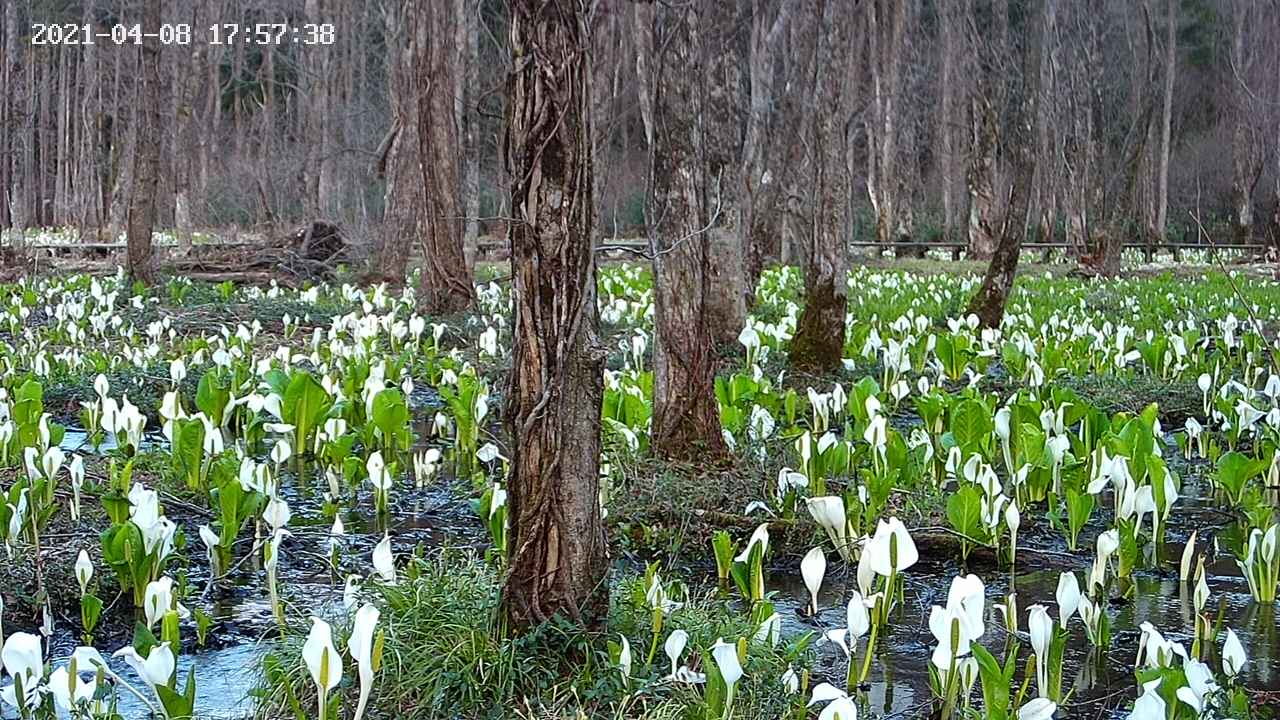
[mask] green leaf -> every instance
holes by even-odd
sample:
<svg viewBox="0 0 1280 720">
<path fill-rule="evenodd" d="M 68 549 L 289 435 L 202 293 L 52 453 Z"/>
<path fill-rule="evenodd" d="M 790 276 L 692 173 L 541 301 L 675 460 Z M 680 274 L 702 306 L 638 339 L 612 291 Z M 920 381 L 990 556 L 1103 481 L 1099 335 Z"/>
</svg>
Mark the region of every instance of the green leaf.
<svg viewBox="0 0 1280 720">
<path fill-rule="evenodd" d="M 293 425 L 295 429 L 294 452 L 305 456 L 310 450 L 310 436 L 312 431 L 321 421 L 332 405 L 332 399 L 321 384 L 308 372 L 299 370 L 292 375 L 282 400 L 281 407 L 284 422 Z"/>
<path fill-rule="evenodd" d="M 988 439 L 994 431 L 994 422 L 990 411 L 982 402 L 971 399 L 962 402 L 952 410 L 950 429 L 958 445 L 964 450 L 975 450 L 981 447 Z"/>
<path fill-rule="evenodd" d="M 980 644 L 974 643 L 970 646 L 974 657 L 978 662 L 984 702 L 983 715 L 988 720 L 1005 720 L 1009 717 L 1010 697 L 1010 685 L 1003 669 L 993 655 Z"/>
<path fill-rule="evenodd" d="M 975 540 L 980 540 L 982 535 L 981 511 L 982 493 L 975 485 L 964 485 L 948 499 L 946 511 L 948 520 L 954 530 Z"/>
<path fill-rule="evenodd" d="M 215 369 L 206 372 L 201 378 L 198 385 L 196 399 L 196 406 L 218 427 L 222 427 L 225 410 L 230 401 L 230 391 L 220 372 Z"/>
</svg>

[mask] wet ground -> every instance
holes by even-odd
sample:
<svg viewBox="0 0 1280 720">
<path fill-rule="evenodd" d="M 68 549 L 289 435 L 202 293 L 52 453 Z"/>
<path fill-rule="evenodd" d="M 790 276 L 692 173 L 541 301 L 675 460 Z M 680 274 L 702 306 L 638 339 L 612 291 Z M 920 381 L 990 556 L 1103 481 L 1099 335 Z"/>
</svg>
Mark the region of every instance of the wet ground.
<svg viewBox="0 0 1280 720">
<path fill-rule="evenodd" d="M 1092 521 L 1080 537 L 1081 552 L 1069 553 L 1061 536 L 1046 536 L 1042 530 L 1019 540 L 1019 563 L 1012 571 L 998 569 L 976 552 L 967 569 L 960 561 L 958 546 L 934 543 L 923 536 L 919 563 L 905 573 L 905 603 L 897 609 L 891 632 L 882 639 L 869 675 L 868 708 L 876 717 L 929 718 L 931 694 L 928 669 L 935 642 L 927 626 L 931 605 L 944 605 L 952 578 L 973 571 L 986 585 L 984 646 L 1002 660 L 1007 640 L 1004 622 L 994 605 L 1016 590 L 1022 630 L 1018 679 L 1032 650 L 1025 631 L 1027 611 L 1033 604 L 1044 604 L 1056 621 L 1058 614 L 1055 593 L 1061 572 L 1075 571 L 1083 588 L 1097 534 L 1107 528 L 1111 498 L 1103 495 Z M 1092 648 L 1078 614 L 1069 623 L 1071 635 L 1064 656 L 1063 693 L 1071 692 L 1067 717 L 1078 718 L 1122 717 L 1138 694 L 1133 668 L 1143 622 L 1150 622 L 1168 639 L 1182 643 L 1191 651 L 1195 615 L 1191 587 L 1178 582 L 1179 563 L 1190 531 L 1198 530 L 1197 547 L 1212 552 L 1214 535 L 1231 521 L 1210 498 L 1207 480 L 1187 480 L 1184 473 L 1184 497 L 1175 505 L 1157 563 L 1113 582 L 1111 607 L 1112 643 L 1105 653 Z M 1250 660 L 1237 680 L 1253 690 L 1280 691 L 1280 635 L 1274 606 L 1254 603 L 1237 564 L 1224 550 L 1211 562 L 1206 558 L 1206 580 L 1211 592 L 1206 610 L 1215 618 L 1221 603 L 1224 629 L 1235 629 Z M 832 565 L 820 596 L 822 609 L 816 618 L 807 616 L 808 593 L 799 574 L 773 574 L 770 579 L 776 606 L 784 619 L 784 633 L 820 632 L 844 626 L 847 599 L 857 583 L 851 571 L 832 574 Z M 818 644 L 817 676 L 843 687 L 846 664 L 842 651 L 830 644 Z M 1203 659 L 1215 668 L 1219 668 L 1222 637 Z M 863 644 L 855 657 L 862 659 Z"/>
<path fill-rule="evenodd" d="M 981 642 L 1001 658 L 1005 644 L 1004 624 L 993 605 L 1015 590 L 1024 628 L 1028 607 L 1041 602 L 1057 617 L 1055 593 L 1060 572 L 1075 571 L 1082 581 L 1091 562 L 1095 536 L 1110 525 L 1111 498 L 1105 494 L 1080 539 L 1080 552 L 1067 552 L 1063 538 L 1042 521 L 1020 533 L 1018 566 L 1012 571 L 996 567 L 989 555 L 976 551 L 967 568 L 960 563 L 958 547 L 940 532 L 920 532 L 921 561 L 905 573 L 906 593 L 871 667 L 866 708 L 876 717 L 929 717 L 931 697 L 927 672 L 934 641 L 926 625 L 931 605 L 944 603 L 952 577 L 972 571 L 986 582 L 986 633 Z M 324 480 L 302 465 L 283 478 L 281 491 L 294 514 L 289 526 L 294 535 L 284 543 L 280 586 L 292 618 L 304 617 L 340 603 L 346 573 L 371 574 L 371 548 L 389 531 L 397 558 L 419 547 L 482 546 L 487 540 L 463 496 L 442 479 L 425 488 L 393 492 L 389 514 L 381 521 L 371 517 L 372 500 L 366 488 L 339 509 L 346 529 L 338 574 L 331 569 L 327 552 L 332 515 L 324 507 Z M 1118 581 L 1113 593 L 1128 595 L 1111 601 L 1113 644 L 1105 654 L 1091 649 L 1078 616 L 1071 621 L 1071 637 L 1065 656 L 1064 692 L 1071 691 L 1070 718 L 1118 717 L 1137 695 L 1133 671 L 1141 623 L 1150 622 L 1169 638 L 1191 646 L 1193 609 L 1190 589 L 1177 582 L 1178 565 L 1186 538 L 1196 529 L 1200 547 L 1213 549 L 1215 533 L 1233 521 L 1212 498 L 1203 464 L 1191 465 L 1169 458 L 1185 483 L 1160 548 L 1146 549 L 1155 562 Z M 194 524 L 203 520 L 183 517 L 189 539 L 190 581 L 196 595 L 186 605 L 200 608 L 214 619 L 209 648 L 195 648 L 193 622 L 184 627 L 185 652 L 179 660 L 180 677 L 195 666 L 198 692 L 197 707 L 203 718 L 247 717 L 254 709 L 247 693 L 253 686 L 262 655 L 270 650 L 276 631 L 259 558 L 251 557 L 215 587 L 209 588 Z M 1280 640 L 1274 608 L 1253 603 L 1236 563 L 1223 551 L 1206 564 L 1212 612 L 1223 605 L 1225 626 L 1235 629 L 1250 659 L 1239 680 L 1254 690 L 1280 691 Z M 817 617 L 804 614 L 809 599 L 796 567 L 775 570 L 769 579 L 787 635 L 844 626 L 846 601 L 855 583 L 852 572 L 833 563 L 829 568 Z M 833 645 L 819 644 L 815 675 L 842 686 L 846 660 Z M 65 626 L 54 635 L 52 658 L 65 657 L 78 641 Z M 147 711 L 132 695 L 120 693 L 120 708 L 124 717 L 143 717 Z M 64 448 L 89 453 L 82 434 L 68 431 Z M 116 671 L 131 682 L 137 680 L 123 662 L 113 661 Z M 251 538 L 242 537 L 236 558 L 245 558 Z M 1021 669 L 1031 651 L 1023 635 Z M 1216 646 L 1205 659 L 1217 666 Z M 105 653 L 119 646 L 99 642 Z"/>
</svg>

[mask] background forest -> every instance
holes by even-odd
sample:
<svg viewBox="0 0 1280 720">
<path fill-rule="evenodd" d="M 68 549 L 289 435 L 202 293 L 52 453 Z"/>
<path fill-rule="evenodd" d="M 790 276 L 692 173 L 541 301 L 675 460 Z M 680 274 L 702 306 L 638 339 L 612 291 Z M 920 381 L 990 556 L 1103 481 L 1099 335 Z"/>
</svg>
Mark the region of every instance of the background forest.
<svg viewBox="0 0 1280 720">
<path fill-rule="evenodd" d="M 1023 124 L 1036 159 L 1024 223 L 1035 238 L 1054 239 L 1103 260 L 1107 243 L 1195 239 L 1195 210 L 1221 243 L 1280 242 L 1280 11 L 1274 0 L 1048 0 L 1043 7 L 978 0 L 871 0 L 834 3 L 821 17 L 799 1 L 737 0 L 703 7 L 691 63 L 708 66 L 698 93 L 669 99 L 696 126 L 697 152 L 714 164 L 716 222 L 735 229 L 751 273 L 767 258 L 796 259 L 793 239 L 821 204 L 812 182 L 822 154 L 814 136 L 832 113 L 846 113 L 844 161 L 849 171 L 839 232 L 861 241 L 966 240 L 974 258 L 990 255 L 1013 178 L 1018 100 L 1034 73 L 1041 98 Z M 461 218 L 469 249 L 484 235 L 504 236 L 508 201 L 502 154 L 506 75 L 510 66 L 509 10 L 501 0 L 434 0 L 427 2 L 336 0 L 229 0 L 164 2 L 161 21 L 203 28 L 219 23 L 332 23 L 333 45 L 194 42 L 160 47 L 159 86 L 145 89 L 138 45 L 31 45 L 32 22 L 89 23 L 101 28 L 142 18 L 142 2 L 127 0 L 11 0 L 0 15 L 0 227 L 68 226 L 111 239 L 123 229 L 135 172 L 130 162 L 140 111 L 159 108 L 161 122 L 156 225 L 185 234 L 203 228 L 273 231 L 309 218 L 333 220 L 373 252 L 389 237 L 395 247 L 381 268 L 402 267 L 402 253 L 431 231 L 413 209 L 435 197 L 446 216 Z M 647 167 L 645 71 L 667 76 L 681 69 L 645 67 L 654 52 L 636 27 L 647 3 L 597 1 L 591 63 L 600 234 L 625 237 L 643 234 Z M 840 37 L 836 67 L 816 39 Z M 424 133 L 440 133 L 441 143 L 416 141 Z"/>
</svg>

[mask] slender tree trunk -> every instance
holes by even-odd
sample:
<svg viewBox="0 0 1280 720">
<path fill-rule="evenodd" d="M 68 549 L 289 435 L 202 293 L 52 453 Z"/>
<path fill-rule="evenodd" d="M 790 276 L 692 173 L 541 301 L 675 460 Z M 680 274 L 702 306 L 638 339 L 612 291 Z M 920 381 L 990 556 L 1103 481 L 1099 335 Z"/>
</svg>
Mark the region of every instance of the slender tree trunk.
<svg viewBox="0 0 1280 720">
<path fill-rule="evenodd" d="M 594 259 L 589 59 L 590 27 L 584 0 L 513 0 L 511 34 L 513 69 L 508 86 L 508 156 L 514 219 L 510 230 L 515 312 L 513 360 L 506 418 L 513 446 L 508 502 L 509 568 L 502 593 L 506 619 L 515 628 L 526 628 L 559 615 L 589 626 L 601 621 L 607 612 L 606 547 L 598 494 L 604 351 L 597 338 L 596 279 Z"/>
<path fill-rule="evenodd" d="M 147 284 L 154 282 L 155 263 L 152 244 L 152 232 L 156 222 L 160 158 L 162 111 L 164 107 L 160 58 L 160 46 L 158 37 L 143 38 L 141 53 L 133 160 L 134 173 L 127 214 L 127 273 L 133 280 Z M 161 21 L 161 0 L 145 0 L 143 7 L 143 24 L 147 27 L 159 27 Z"/>
<path fill-rule="evenodd" d="M 13 205 L 16 201 L 17 190 L 15 186 L 16 149 L 14 141 L 18 134 L 18 124 L 15 120 L 15 106 L 18 95 L 16 63 L 20 54 L 17 45 L 17 12 L 16 3 L 7 3 L 0 17 L 0 85 L 8 90 L 0 95 L 0 229 L 15 225 Z"/>
<path fill-rule="evenodd" d="M 458 312 L 467 308 L 475 301 L 473 265 L 467 260 L 464 244 L 465 219 L 461 195 L 462 171 L 461 166 L 462 156 L 455 99 L 460 90 L 458 55 L 454 46 L 457 15 L 455 8 L 443 3 L 431 3 L 425 11 L 429 24 L 425 38 L 420 33 L 418 37 L 426 43 L 426 71 L 417 74 L 420 127 L 418 137 L 422 187 L 425 191 L 426 231 L 423 250 L 424 260 L 419 290 L 419 303 L 430 313 Z"/>
<path fill-rule="evenodd" d="M 1161 126 L 1159 168 L 1156 203 L 1155 232 L 1162 244 L 1168 241 L 1168 194 L 1171 145 L 1172 111 L 1177 55 L 1178 0 L 1167 0 L 1167 22 L 1165 42 L 1165 63 L 1164 89 Z"/>
<path fill-rule="evenodd" d="M 954 240 L 957 221 L 956 203 L 954 198 L 956 181 L 956 156 L 954 124 L 956 120 L 955 104 L 957 79 L 956 75 L 958 20 L 956 7 L 960 4 L 959 0 L 954 0 L 941 6 L 939 19 L 941 40 L 942 75 L 940 88 L 940 112 L 937 122 L 940 145 L 940 177 L 943 207 L 943 241 L 950 242 Z"/>
<path fill-rule="evenodd" d="M 702 55 L 701 19 L 698 6 L 636 6 L 638 52 L 656 62 L 651 73 L 647 62 L 641 66 L 640 86 L 651 110 L 649 196 L 646 217 L 654 274 L 655 304 L 654 405 L 651 438 L 652 452 L 663 457 L 685 459 L 723 456 L 726 452 L 719 421 L 719 407 L 714 392 L 716 361 L 710 317 L 710 231 L 730 209 L 708 206 L 712 179 L 708 177 L 703 130 L 707 123 L 704 78 L 707 68 Z"/>
<path fill-rule="evenodd" d="M 1252 192 L 1258 177 L 1257 162 L 1250 133 L 1251 114 L 1247 88 L 1243 87 L 1246 59 L 1244 38 L 1252 4 L 1247 0 L 1236 0 L 1233 9 L 1233 32 L 1231 50 L 1232 71 L 1227 76 L 1232 88 L 1233 106 L 1231 115 L 1232 129 L 1232 178 L 1231 187 L 1233 242 L 1247 245 L 1253 241 L 1254 212 L 1252 198 Z"/>
<path fill-rule="evenodd" d="M 850 208 L 850 181 L 848 167 L 848 126 L 852 113 L 851 73 L 853 8 L 840 0 L 818 0 L 815 9 L 821 21 L 815 26 L 821 30 L 812 76 L 812 93 L 818 108 L 809 121 L 813 123 L 813 171 L 805 269 L 805 302 L 790 349 L 790 361 L 793 367 L 819 372 L 836 371 L 842 366 L 847 305 L 847 250 Z"/>
<path fill-rule="evenodd" d="M 479 101 L 478 95 L 481 90 L 479 59 L 479 24 L 480 0 L 461 0 L 464 14 L 463 31 L 466 51 L 462 63 L 465 82 L 460 96 L 465 98 L 461 113 L 460 125 L 463 129 L 463 172 L 461 190 L 466 218 L 464 229 L 464 250 L 469 266 L 474 266 L 478 248 L 480 225 L 480 169 L 481 145 L 479 141 L 480 126 Z"/>
<path fill-rule="evenodd" d="M 909 12 L 914 17 L 916 0 L 869 0 L 867 14 L 867 32 L 872 93 L 872 110 L 868 124 L 868 196 L 876 216 L 877 241 L 883 249 L 892 246 L 904 231 L 910 234 L 911 219 L 904 216 L 900 206 L 904 199 L 906 186 L 899 168 L 898 150 L 903 102 L 901 96 L 902 58 Z"/>
</svg>

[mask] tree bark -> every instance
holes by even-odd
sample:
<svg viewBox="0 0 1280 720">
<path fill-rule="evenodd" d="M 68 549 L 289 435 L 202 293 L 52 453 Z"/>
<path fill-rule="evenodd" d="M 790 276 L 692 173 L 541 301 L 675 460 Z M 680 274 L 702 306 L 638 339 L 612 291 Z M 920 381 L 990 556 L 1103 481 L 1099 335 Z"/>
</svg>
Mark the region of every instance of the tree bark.
<svg viewBox="0 0 1280 720">
<path fill-rule="evenodd" d="M 743 195 L 738 179 L 741 168 L 742 107 L 746 99 L 740 92 L 740 77 L 745 58 L 736 36 L 739 23 L 734 2 L 704 6 L 697 15 L 699 32 L 704 38 L 693 51 L 701 55 L 703 104 L 698 123 L 705 171 L 702 198 L 706 216 L 708 261 L 706 265 L 707 287 L 705 306 L 705 321 L 714 344 L 734 345 L 746 321 L 746 302 L 743 234 L 741 230 Z M 671 75 L 678 74 L 678 68 L 671 68 Z"/>
<path fill-rule="evenodd" d="M 1167 23 L 1165 41 L 1165 66 L 1164 89 L 1161 124 L 1160 151 L 1157 188 L 1155 223 L 1155 234 L 1162 244 L 1167 242 L 1169 173 L 1171 145 L 1172 111 L 1177 55 L 1177 46 L 1178 0 L 1167 0 Z"/>
<path fill-rule="evenodd" d="M 18 135 L 18 124 L 16 120 L 16 100 L 20 95 L 18 61 L 20 56 L 17 44 L 17 12 L 16 3 L 7 3 L 0 17 L 0 85 L 8 90 L 0 95 L 0 228 L 15 226 L 15 213 L 13 207 L 18 201 L 16 183 L 16 153 L 15 140 Z"/>
<path fill-rule="evenodd" d="M 598 495 L 604 351 L 597 338 L 596 275 L 594 260 L 590 96 L 589 27 L 584 0 L 513 0 L 511 34 L 513 69 L 508 82 L 507 152 L 514 217 L 510 231 L 515 311 L 513 361 L 505 417 L 513 445 L 508 501 L 510 568 L 504 584 L 502 604 L 507 622 L 517 629 L 527 628 L 558 615 L 591 627 L 607 613 L 606 548 Z"/>
<path fill-rule="evenodd" d="M 1249 0 L 1236 0 L 1233 4 L 1233 30 L 1231 50 L 1231 71 L 1228 80 L 1232 88 L 1232 170 L 1231 189 L 1233 242 L 1244 244 L 1253 243 L 1254 218 L 1253 191 L 1259 178 L 1261 165 L 1252 135 L 1252 112 L 1248 89 L 1245 85 L 1247 76 L 1246 66 L 1249 61 L 1245 52 L 1245 33 L 1252 15 L 1253 3 Z"/>
<path fill-rule="evenodd" d="M 140 50 L 140 63 L 141 69 L 138 88 L 135 138 L 133 150 L 134 177 L 130 192 L 126 221 L 127 231 L 127 273 L 132 280 L 149 285 L 155 281 L 155 262 L 152 244 L 152 232 L 156 222 L 157 193 L 159 182 L 162 110 L 165 106 L 163 96 L 159 37 L 144 37 Z M 145 27 L 159 27 L 162 21 L 161 0 L 145 0 L 143 7 L 143 23 Z"/>
<path fill-rule="evenodd" d="M 653 264 L 655 304 L 654 404 L 650 449 L 658 456 L 675 459 L 716 458 L 726 453 L 719 420 L 719 407 L 714 392 L 716 361 L 710 317 L 710 231 L 729 210 L 720 205 L 709 206 L 711 179 L 705 157 L 704 134 L 706 113 L 703 76 L 707 69 L 700 48 L 700 9 L 696 6 L 636 6 L 638 52 L 655 63 L 651 69 L 647 61 L 639 65 L 642 101 L 651 111 L 645 133 L 649 138 L 650 171 L 646 221 Z"/>
<path fill-rule="evenodd" d="M 898 166 L 898 145 L 901 115 L 901 66 L 908 10 L 914 13 L 915 0 L 871 0 L 868 4 L 868 26 L 867 33 L 872 84 L 872 111 L 868 126 L 869 156 L 867 180 L 868 196 L 876 215 L 877 241 L 883 249 L 894 245 L 904 224 L 899 205 L 902 200 L 903 184 Z"/>
<path fill-rule="evenodd" d="M 742 149 L 741 185 L 743 191 L 738 229 L 744 251 L 744 291 L 746 305 L 754 305 L 755 293 L 771 245 L 777 243 L 777 235 L 782 231 L 777 207 L 779 180 L 768 168 L 774 142 L 773 105 L 778 94 L 773 90 L 779 51 L 786 38 L 787 27 L 796 2 L 779 2 L 771 22 L 766 12 L 767 0 L 753 0 L 751 41 L 748 57 L 750 96 Z"/>
<path fill-rule="evenodd" d="M 1001 0 L 991 0 L 985 3 L 975 2 L 966 4 L 971 37 L 974 82 L 968 104 L 970 133 L 969 154 L 965 177 L 969 203 L 967 228 L 968 254 L 971 259 L 987 259 L 992 257 L 998 244 L 1002 197 L 999 191 L 999 120 L 1004 110 L 1005 94 L 1000 85 L 1007 53 L 1007 5 Z M 989 23 L 997 28 L 991 39 L 986 39 L 987 34 L 978 29 Z M 985 8 L 989 17 L 980 17 Z"/>
<path fill-rule="evenodd" d="M 401 3 L 390 3 L 385 10 L 389 102 L 391 126 L 381 148 L 382 152 L 375 160 L 375 171 L 386 179 L 384 195 L 384 211 L 379 241 L 371 260 L 370 278 L 398 286 L 405 283 L 411 249 L 422 245 L 425 232 L 423 225 L 421 174 L 418 149 L 418 111 L 416 78 L 419 48 L 416 20 L 403 14 Z"/>
<path fill-rule="evenodd" d="M 1040 44 L 1043 40 L 1044 16 L 1040 14 L 1027 22 L 1032 26 L 1028 32 L 1021 65 L 1021 84 L 1015 96 L 1010 121 L 1007 125 L 1010 129 L 1005 144 L 1013 158 L 1013 173 L 1011 191 L 999 228 L 999 241 L 980 288 L 970 302 L 968 312 L 976 315 L 982 327 L 998 328 L 1002 322 L 1005 306 L 1014 283 L 1023 240 L 1027 231 L 1030 199 L 1033 191 L 1037 165 L 1036 138 L 1033 131 L 1037 114 L 1036 108 L 1041 100 Z"/>
<path fill-rule="evenodd" d="M 429 313 L 443 314 L 461 311 L 471 306 L 475 299 L 473 266 L 467 259 L 464 244 L 465 219 L 461 195 L 462 157 L 455 98 L 461 90 L 458 57 L 454 44 L 457 15 L 454 7 L 439 2 L 427 4 L 426 34 L 419 33 L 418 39 L 425 44 L 426 64 L 417 74 L 419 166 L 425 198 L 426 220 L 423 253 L 424 257 L 418 296 L 420 306 Z"/>
<path fill-rule="evenodd" d="M 970 100 L 970 123 L 971 127 L 970 152 L 966 180 L 969 198 L 968 239 L 968 254 L 970 258 L 980 260 L 992 257 L 997 247 L 998 210 L 994 177 L 996 169 L 997 129 L 996 111 L 988 94 L 992 83 L 979 79 L 975 94 Z"/>
<path fill-rule="evenodd" d="M 848 127 L 852 113 L 852 92 L 849 86 L 851 72 L 853 7 L 836 0 L 818 0 L 814 7 L 819 22 L 811 94 L 817 104 L 817 111 L 811 114 L 813 145 L 813 175 L 810 194 L 804 279 L 805 291 L 804 304 L 790 348 L 790 361 L 793 367 L 816 372 L 837 371 L 842 365 L 847 305 L 847 249 L 850 209 L 850 180 L 848 166 Z"/>
<path fill-rule="evenodd" d="M 459 97 L 464 99 L 460 112 L 459 126 L 463 129 L 463 170 L 461 192 L 466 218 L 464 228 L 464 250 L 469 266 L 473 267 L 478 250 L 480 226 L 480 161 L 481 145 L 479 139 L 480 128 L 479 95 L 481 89 L 479 67 L 479 26 L 480 0 L 460 0 L 460 10 L 463 14 L 460 31 L 464 38 L 466 52 L 461 61 L 465 80 Z"/>
<path fill-rule="evenodd" d="M 940 175 L 943 209 L 943 240 L 949 242 L 955 238 L 957 218 L 955 197 L 956 175 L 955 110 L 958 80 L 956 69 L 959 52 L 957 38 L 959 31 L 957 24 L 964 19 L 964 12 L 959 0 L 954 0 L 940 7 L 939 25 L 942 74 L 940 88 L 940 112 L 937 122 L 940 151 Z"/>
</svg>

